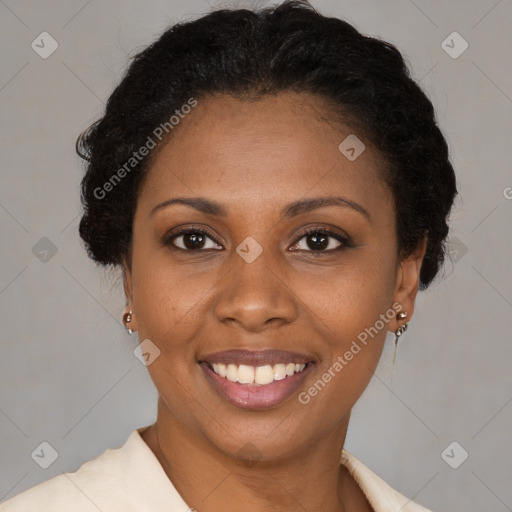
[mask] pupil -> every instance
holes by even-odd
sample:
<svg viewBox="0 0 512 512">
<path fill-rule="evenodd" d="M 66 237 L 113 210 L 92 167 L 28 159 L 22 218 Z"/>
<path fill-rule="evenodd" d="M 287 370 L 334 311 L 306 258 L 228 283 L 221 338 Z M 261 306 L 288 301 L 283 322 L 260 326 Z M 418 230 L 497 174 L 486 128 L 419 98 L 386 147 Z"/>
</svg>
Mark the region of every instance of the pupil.
<svg viewBox="0 0 512 512">
<path fill-rule="evenodd" d="M 195 249 L 201 246 L 201 245 L 204 241 L 204 237 L 200 234 L 191 233 L 184 236 L 184 242 L 185 246 L 189 249 Z"/>
<path fill-rule="evenodd" d="M 313 241 L 313 244 L 308 244 L 311 249 L 316 250 L 321 249 L 325 249 L 328 245 L 328 237 L 322 234 L 318 233 L 314 234 L 308 236 L 309 239 Z"/>
</svg>

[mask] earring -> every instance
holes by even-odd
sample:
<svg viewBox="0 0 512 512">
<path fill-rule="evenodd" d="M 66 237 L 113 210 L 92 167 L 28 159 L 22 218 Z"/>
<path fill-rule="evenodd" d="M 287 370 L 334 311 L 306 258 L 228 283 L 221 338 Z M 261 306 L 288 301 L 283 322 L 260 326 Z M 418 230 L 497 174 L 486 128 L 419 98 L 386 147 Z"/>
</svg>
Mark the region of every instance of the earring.
<svg viewBox="0 0 512 512">
<path fill-rule="evenodd" d="M 125 313 L 123 316 L 123 322 L 127 331 L 127 332 L 130 336 L 134 331 L 130 328 L 129 328 L 127 324 L 128 324 L 131 322 L 133 314 L 133 311 L 129 310 L 131 311 Z"/>
<path fill-rule="evenodd" d="M 398 327 L 398 328 L 395 332 L 395 347 L 393 363 L 394 364 L 396 357 L 396 353 L 398 341 L 400 337 L 407 329 L 408 325 L 407 321 L 404 325 Z M 407 318 L 407 313 L 405 312 L 401 312 L 397 314 L 396 319 L 398 321 Z"/>
</svg>

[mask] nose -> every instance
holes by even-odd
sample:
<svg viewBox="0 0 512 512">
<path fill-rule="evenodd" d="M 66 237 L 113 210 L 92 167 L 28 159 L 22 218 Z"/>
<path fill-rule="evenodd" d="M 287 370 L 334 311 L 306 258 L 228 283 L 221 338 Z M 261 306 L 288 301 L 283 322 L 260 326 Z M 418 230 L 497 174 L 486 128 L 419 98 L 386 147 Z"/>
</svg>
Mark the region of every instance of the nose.
<svg viewBox="0 0 512 512">
<path fill-rule="evenodd" d="M 245 330 L 252 332 L 260 332 L 271 327 L 276 327 L 293 322 L 298 317 L 298 302 L 291 289 L 290 284 L 285 282 L 283 273 L 279 271 L 275 265 L 271 265 L 270 259 L 266 255 L 266 250 L 252 263 L 246 262 L 235 253 L 231 259 L 230 268 L 219 284 L 219 291 L 214 310 L 217 320 L 225 324 L 237 324 Z"/>
</svg>

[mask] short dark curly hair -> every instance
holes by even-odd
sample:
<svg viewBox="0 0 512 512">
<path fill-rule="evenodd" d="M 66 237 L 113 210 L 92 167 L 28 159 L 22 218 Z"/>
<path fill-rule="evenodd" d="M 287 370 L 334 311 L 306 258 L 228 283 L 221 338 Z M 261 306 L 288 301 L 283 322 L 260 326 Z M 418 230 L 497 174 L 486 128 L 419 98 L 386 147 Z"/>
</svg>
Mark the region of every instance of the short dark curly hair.
<svg viewBox="0 0 512 512">
<path fill-rule="evenodd" d="M 135 56 L 121 81 L 108 99 L 104 115 L 79 136 L 76 145 L 77 152 L 86 162 L 86 172 L 81 185 L 81 195 L 84 212 L 78 229 L 90 257 L 100 265 L 122 265 L 130 251 L 133 220 L 139 188 L 150 160 L 148 155 L 133 162 L 133 155 L 147 143 L 155 128 L 165 123 L 193 98 L 219 93 L 241 98 L 255 99 L 285 91 L 304 92 L 323 97 L 336 106 L 331 113 L 356 126 L 383 155 L 386 163 L 385 181 L 393 192 L 396 215 L 397 251 L 401 258 L 408 257 L 427 234 L 427 248 L 420 272 L 419 290 L 426 289 L 438 273 L 445 256 L 445 240 L 448 234 L 448 217 L 457 192 L 455 174 L 449 159 L 447 144 L 437 124 L 432 104 L 411 76 L 403 57 L 393 45 L 379 39 L 363 35 L 346 21 L 323 16 L 304 0 L 286 0 L 280 5 L 257 10 L 218 10 L 192 21 L 178 23 L 168 29 L 152 44 Z M 123 178 L 113 182 L 116 173 Z"/>
</svg>

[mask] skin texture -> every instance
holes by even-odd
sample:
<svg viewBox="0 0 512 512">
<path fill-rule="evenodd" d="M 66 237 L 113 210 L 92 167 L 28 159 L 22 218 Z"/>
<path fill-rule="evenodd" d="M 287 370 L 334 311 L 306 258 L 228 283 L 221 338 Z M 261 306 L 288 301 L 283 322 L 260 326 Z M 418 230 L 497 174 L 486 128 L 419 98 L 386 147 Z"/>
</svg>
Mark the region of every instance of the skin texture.
<svg viewBox="0 0 512 512">
<path fill-rule="evenodd" d="M 259 350 L 276 348 L 308 354 L 315 363 L 300 391 L 307 390 L 350 346 L 360 332 L 369 327 L 397 301 L 411 320 L 425 246 L 423 242 L 411 257 L 398 261 L 393 199 L 381 176 L 382 155 L 359 133 L 367 148 L 355 161 L 349 161 L 337 147 L 352 131 L 348 126 L 328 120 L 324 101 L 306 94 L 284 93 L 252 102 L 221 96 L 203 97 L 155 155 L 139 195 L 134 221 L 132 252 L 123 269 L 128 309 L 134 310 L 130 327 L 138 332 L 140 340 L 150 339 L 162 353 L 148 368 L 159 393 L 157 421 L 142 436 L 187 504 L 201 512 L 228 512 L 243 509 L 248 512 L 265 510 L 352 511 L 372 510 L 358 486 L 339 461 L 352 408 L 368 384 L 377 365 L 387 333 L 404 323 L 392 319 L 307 405 L 300 404 L 296 394 L 274 408 L 259 411 L 245 410 L 228 403 L 210 385 L 197 361 L 209 353 L 231 349 Z M 281 217 L 281 209 L 291 202 L 314 197 L 340 195 L 363 206 L 370 218 L 348 206 L 327 206 L 289 218 Z M 331 237 L 326 252 L 315 255 L 304 230 L 309 227 L 330 228 L 349 237 L 353 246 L 331 251 L 341 243 Z M 156 205 L 176 197 L 203 197 L 222 204 L 228 212 L 225 218 L 203 213 L 189 206 L 174 204 L 151 214 Z M 204 249 L 183 250 L 184 236 L 162 243 L 169 231 L 181 225 L 208 229 L 217 240 L 206 238 Z M 250 265 L 235 250 L 250 235 L 264 250 Z"/>
</svg>

